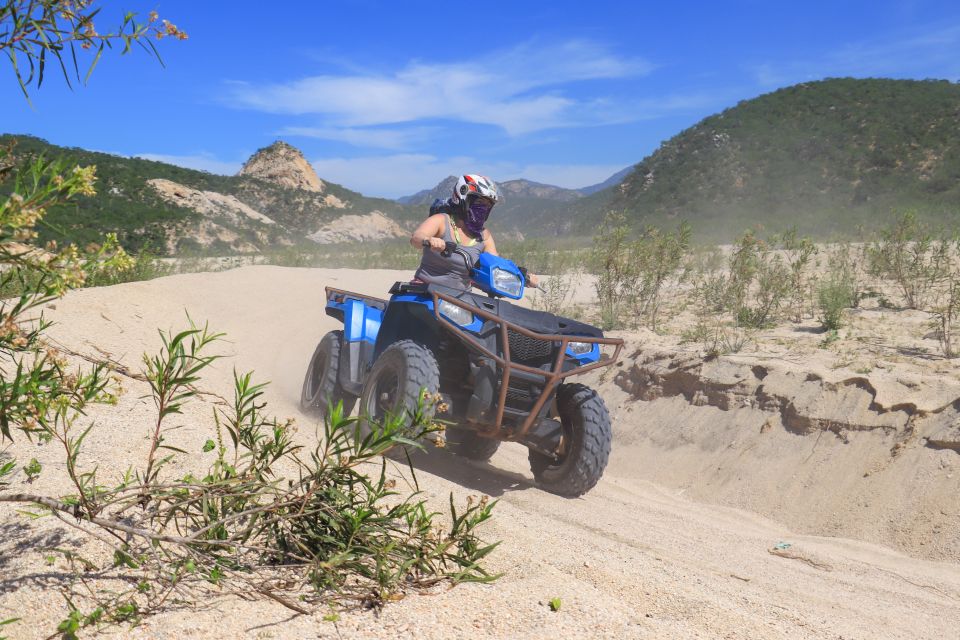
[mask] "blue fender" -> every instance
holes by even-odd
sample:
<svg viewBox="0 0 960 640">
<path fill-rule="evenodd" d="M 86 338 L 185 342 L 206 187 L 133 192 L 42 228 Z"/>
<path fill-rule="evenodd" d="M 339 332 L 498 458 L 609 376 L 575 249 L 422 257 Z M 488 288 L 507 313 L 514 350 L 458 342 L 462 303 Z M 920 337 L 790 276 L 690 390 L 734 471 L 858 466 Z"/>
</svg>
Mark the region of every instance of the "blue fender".
<svg viewBox="0 0 960 640">
<path fill-rule="evenodd" d="M 349 298 L 342 303 L 329 301 L 326 307 L 340 310 L 343 314 L 344 328 L 344 334 L 346 342 L 366 342 L 374 344 L 382 322 L 383 314 L 381 310 L 365 304 L 359 300 Z"/>
</svg>

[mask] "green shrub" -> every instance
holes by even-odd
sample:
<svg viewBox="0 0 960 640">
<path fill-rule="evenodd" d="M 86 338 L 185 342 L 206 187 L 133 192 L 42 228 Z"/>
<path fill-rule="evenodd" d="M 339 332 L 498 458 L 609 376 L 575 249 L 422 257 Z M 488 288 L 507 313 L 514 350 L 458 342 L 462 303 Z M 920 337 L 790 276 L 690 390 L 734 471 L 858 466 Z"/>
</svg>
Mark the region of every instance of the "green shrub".
<svg viewBox="0 0 960 640">
<path fill-rule="evenodd" d="M 894 225 L 881 230 L 879 239 L 870 246 L 868 252 L 870 270 L 873 275 L 888 279 L 895 283 L 903 296 L 907 309 L 921 309 L 928 301 L 930 296 L 946 276 L 945 269 L 949 269 L 949 244 L 945 238 L 936 238 L 929 226 L 919 221 L 914 213 L 908 212 L 899 217 Z"/>
<path fill-rule="evenodd" d="M 831 274 L 823 279 L 818 289 L 818 304 L 820 312 L 820 321 L 824 329 L 830 331 L 835 331 L 841 328 L 843 311 L 854 306 L 855 302 L 855 291 L 848 280 L 841 275 Z"/>
<path fill-rule="evenodd" d="M 813 258 L 819 252 L 811 239 L 806 237 L 798 238 L 796 230 L 792 229 L 780 237 L 780 247 L 785 256 L 790 275 L 790 296 L 794 322 L 802 322 L 809 297 L 809 268 Z"/>
<path fill-rule="evenodd" d="M 729 267 L 724 296 L 724 306 L 732 315 L 739 326 L 750 328 L 762 328 L 772 325 L 789 299 L 795 278 L 783 257 L 775 252 L 771 244 L 756 237 L 752 231 L 746 231 L 734 244 L 729 261 Z"/>
<path fill-rule="evenodd" d="M 601 324 L 606 328 L 621 327 L 627 309 L 631 310 L 635 319 L 656 330 L 664 285 L 673 277 L 683 277 L 681 269 L 690 250 L 691 227 L 682 221 L 675 232 L 665 233 L 654 227 L 647 227 L 637 238 L 631 238 L 631 232 L 622 213 L 610 213 L 594 238 L 594 244 L 589 263 L 596 276 L 595 287 L 601 313 Z"/>
</svg>

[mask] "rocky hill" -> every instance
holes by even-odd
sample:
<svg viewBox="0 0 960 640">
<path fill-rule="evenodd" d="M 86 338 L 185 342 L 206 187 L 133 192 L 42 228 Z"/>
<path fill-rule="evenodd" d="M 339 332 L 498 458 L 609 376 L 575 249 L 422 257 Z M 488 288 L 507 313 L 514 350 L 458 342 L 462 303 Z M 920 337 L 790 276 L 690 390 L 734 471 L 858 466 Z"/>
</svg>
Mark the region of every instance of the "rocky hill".
<svg viewBox="0 0 960 640">
<path fill-rule="evenodd" d="M 319 178 L 313 168 L 298 149 L 282 141 L 278 141 L 267 147 L 259 150 L 247 160 L 239 172 L 239 176 L 249 176 L 262 179 L 288 188 L 299 189 L 318 193 L 324 190 L 325 185 Z"/>
<path fill-rule="evenodd" d="M 15 153 L 22 161 L 33 157 L 62 158 L 71 164 L 97 165 L 97 196 L 77 200 L 77 205 L 51 210 L 41 231 L 41 241 L 53 240 L 84 244 L 99 240 L 105 232 L 116 232 L 124 246 L 133 251 L 148 247 L 153 251 L 170 255 L 191 251 L 206 253 L 256 252 L 270 247 L 338 241 L 387 239 L 404 232 L 418 214 L 414 209 L 386 199 L 370 198 L 320 179 L 298 149 L 280 141 L 256 152 L 236 176 L 220 176 L 163 163 L 57 146 L 35 137 L 2 135 L 0 145 L 16 141 Z M 358 221 L 376 221 L 370 228 L 357 226 Z"/>
<path fill-rule="evenodd" d="M 949 82 L 873 79 L 831 79 L 792 86 L 746 101 L 707 118 L 662 144 L 655 152 L 637 164 L 622 183 L 572 203 L 554 214 L 565 222 L 557 232 L 590 234 L 607 210 L 625 210 L 635 224 L 673 225 L 682 218 L 691 222 L 700 237 L 725 240 L 756 224 L 775 232 L 794 225 L 802 232 L 823 238 L 854 232 L 860 224 L 870 229 L 899 211 L 911 209 L 937 224 L 954 225 L 960 208 L 960 86 Z"/>
</svg>

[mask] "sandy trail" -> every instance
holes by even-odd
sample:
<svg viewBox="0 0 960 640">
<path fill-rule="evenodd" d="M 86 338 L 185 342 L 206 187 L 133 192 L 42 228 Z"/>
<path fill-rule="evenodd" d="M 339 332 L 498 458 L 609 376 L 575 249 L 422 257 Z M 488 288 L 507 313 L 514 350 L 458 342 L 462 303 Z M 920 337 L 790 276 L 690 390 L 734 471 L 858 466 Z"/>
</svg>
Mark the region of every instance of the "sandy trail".
<svg viewBox="0 0 960 640">
<path fill-rule="evenodd" d="M 414 596 L 386 607 L 381 614 L 345 613 L 336 625 L 316 616 L 295 616 L 278 605 L 225 597 L 191 611 L 174 611 L 148 619 L 138 628 L 114 632 L 124 638 L 449 638 L 466 636 L 514 638 L 956 638 L 960 627 L 960 568 L 956 564 L 918 560 L 880 546 L 849 539 L 796 535 L 779 523 L 745 511 L 688 501 L 677 491 L 644 481 L 638 450 L 614 440 L 614 454 L 602 483 L 583 498 L 568 501 L 533 487 L 523 447 L 505 445 L 488 464 L 473 464 L 437 451 L 417 459 L 421 487 L 440 506 L 451 491 L 458 498 L 484 493 L 500 499 L 486 537 L 504 541 L 492 557 L 490 568 L 506 575 L 494 585 L 465 585 L 434 595 Z M 230 369 L 255 369 L 259 378 L 273 381 L 268 395 L 274 414 L 301 417 L 296 407 L 303 368 L 318 338 L 339 324 L 322 314 L 324 284 L 376 294 L 407 274 L 401 272 L 295 269 L 260 266 L 213 274 L 181 275 L 148 282 L 74 292 L 48 312 L 58 324 L 50 335 L 76 351 L 97 355 L 94 345 L 132 367 L 139 367 L 140 353 L 158 348 L 157 328 L 183 328 L 186 309 L 192 318 L 228 335 L 223 351 L 236 357 L 221 361 L 206 380 L 212 391 L 230 393 Z M 63 535 L 55 524 L 44 522 L 23 529 L 22 518 L 0 507 L 0 618 L 22 616 L 25 621 L 7 632 L 14 638 L 45 637 L 63 613 L 62 601 L 48 589 L 63 575 L 45 566 L 38 540 Z M 91 458 L 118 471 L 145 448 L 150 407 L 135 382 L 112 422 L 104 416 L 102 430 L 89 443 Z M 208 435 L 204 427 L 193 425 L 177 433 L 189 450 L 196 450 Z M 630 399 L 612 389 L 608 400 L 614 413 L 623 416 Z M 210 410 L 200 405 L 186 415 L 201 424 Z M 545 604 L 552 597 L 562 598 L 562 610 L 553 614 Z M 36 456 L 33 449 L 18 440 L 13 453 Z M 617 430 L 642 429 L 644 416 Z M 776 555 L 769 551 L 780 541 L 792 545 Z"/>
</svg>

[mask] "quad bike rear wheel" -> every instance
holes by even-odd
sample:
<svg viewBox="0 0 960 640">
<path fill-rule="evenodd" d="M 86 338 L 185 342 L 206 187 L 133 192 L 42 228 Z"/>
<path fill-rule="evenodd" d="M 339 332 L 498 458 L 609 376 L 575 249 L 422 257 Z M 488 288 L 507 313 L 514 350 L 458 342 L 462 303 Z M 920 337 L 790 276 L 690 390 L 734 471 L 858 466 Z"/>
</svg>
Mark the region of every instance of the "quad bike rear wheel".
<svg viewBox="0 0 960 640">
<path fill-rule="evenodd" d="M 370 431 L 370 423 L 380 424 L 389 416 L 404 416 L 406 426 L 409 427 L 423 391 L 435 395 L 439 389 L 439 368 L 433 353 L 422 345 L 409 339 L 391 344 L 377 359 L 367 377 L 360 396 L 360 422 L 361 432 L 365 437 Z M 433 417 L 434 405 L 428 403 L 424 407 L 428 419 Z"/>
<path fill-rule="evenodd" d="M 501 441 L 496 439 L 482 437 L 475 431 L 468 429 L 456 427 L 448 427 L 445 432 L 446 438 L 446 447 L 451 453 L 477 461 L 484 462 L 490 459 L 498 450 Z"/>
<path fill-rule="evenodd" d="M 601 397 L 591 388 L 582 384 L 560 384 L 556 398 L 556 410 L 564 431 L 556 459 L 530 450 L 528 458 L 536 482 L 549 492 L 570 497 L 579 497 L 595 486 L 601 477 L 608 461 L 611 447 L 611 427 L 609 414 Z"/>
<path fill-rule="evenodd" d="M 343 336 L 343 331 L 335 330 L 325 334 L 313 353 L 307 369 L 302 387 L 300 405 L 304 412 L 324 419 L 331 407 L 342 401 L 344 415 L 350 415 L 358 398 L 343 389 L 338 380 L 338 374 Z"/>
</svg>

